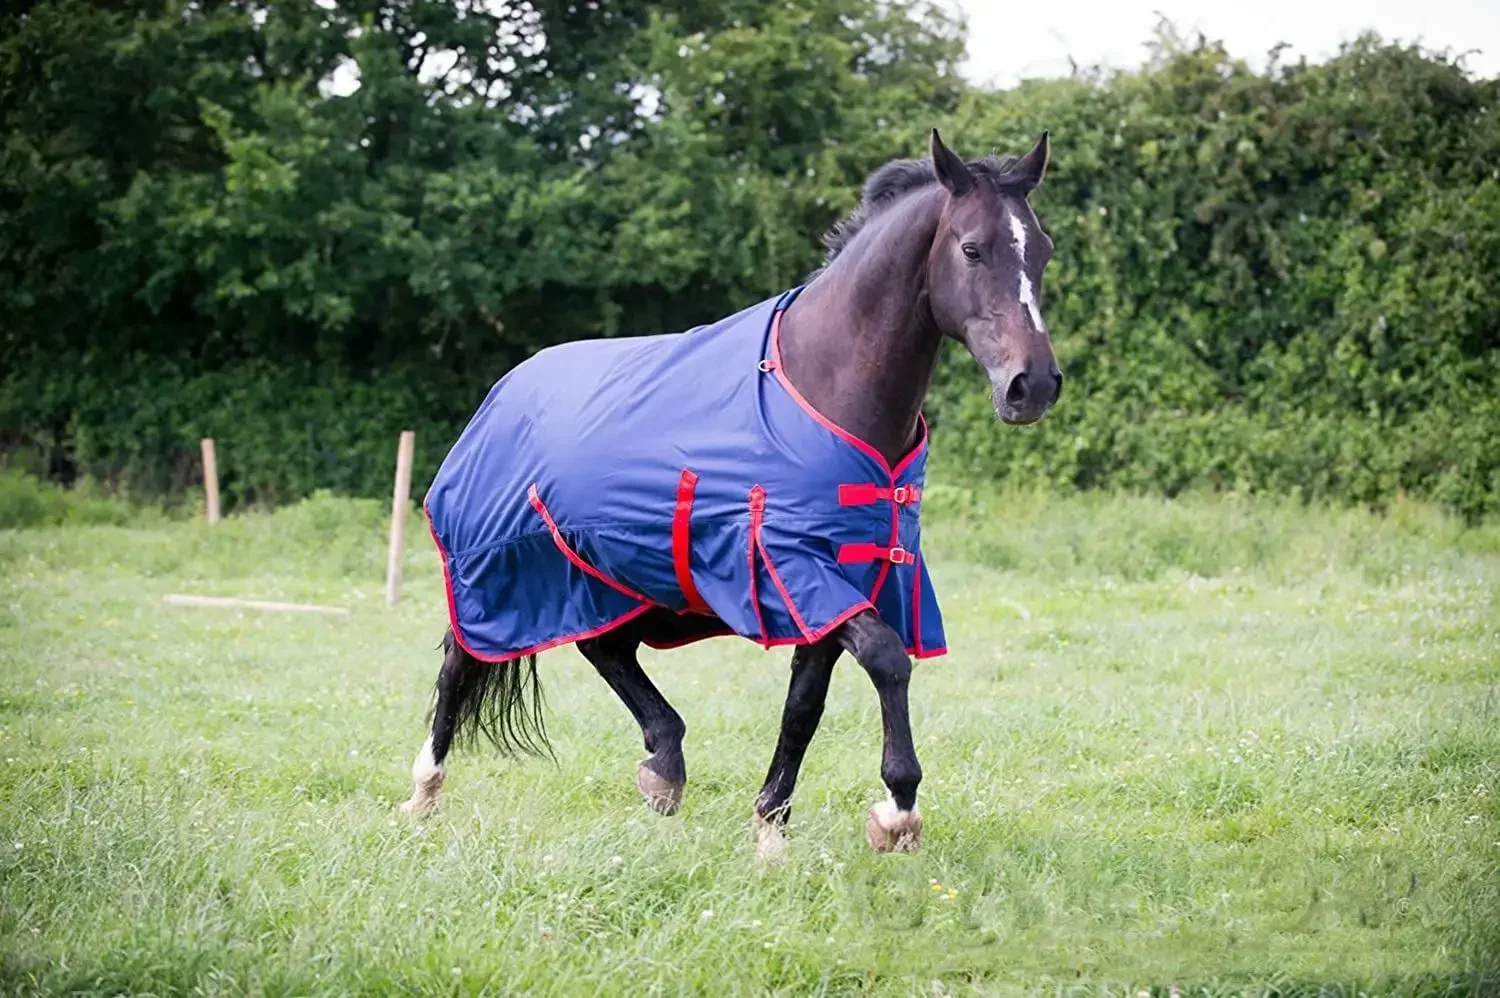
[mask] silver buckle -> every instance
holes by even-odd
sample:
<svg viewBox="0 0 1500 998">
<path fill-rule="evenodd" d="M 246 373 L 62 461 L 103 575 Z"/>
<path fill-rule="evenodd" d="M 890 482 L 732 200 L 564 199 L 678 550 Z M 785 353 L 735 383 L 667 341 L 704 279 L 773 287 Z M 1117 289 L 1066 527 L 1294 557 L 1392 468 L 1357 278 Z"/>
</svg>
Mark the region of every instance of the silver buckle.
<svg viewBox="0 0 1500 998">
<path fill-rule="evenodd" d="M 892 496 L 892 500 L 899 505 L 904 505 L 910 500 L 910 494 L 907 486 L 898 486 L 893 489 Z"/>
<path fill-rule="evenodd" d="M 914 561 L 913 555 L 901 546 L 891 547 L 887 553 L 888 560 L 894 565 L 902 565 L 910 563 Z"/>
</svg>

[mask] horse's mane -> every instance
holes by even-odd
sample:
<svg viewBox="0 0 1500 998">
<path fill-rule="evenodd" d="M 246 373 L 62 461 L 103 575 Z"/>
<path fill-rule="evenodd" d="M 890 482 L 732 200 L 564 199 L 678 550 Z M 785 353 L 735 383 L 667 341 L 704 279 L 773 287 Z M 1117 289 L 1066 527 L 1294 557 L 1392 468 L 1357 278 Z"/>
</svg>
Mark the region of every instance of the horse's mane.
<svg viewBox="0 0 1500 998">
<path fill-rule="evenodd" d="M 935 184 L 937 180 L 929 160 L 900 159 L 889 162 L 874 171 L 866 180 L 860 202 L 848 215 L 834 223 L 822 239 L 826 252 L 823 264 L 809 275 L 809 281 L 828 267 L 845 247 L 860 233 L 869 222 L 906 195 L 916 190 Z M 1008 176 L 1017 159 L 1013 157 L 992 157 L 967 162 L 967 166 L 976 180 L 987 181 L 999 189 L 1020 185 L 1021 181 Z"/>
</svg>

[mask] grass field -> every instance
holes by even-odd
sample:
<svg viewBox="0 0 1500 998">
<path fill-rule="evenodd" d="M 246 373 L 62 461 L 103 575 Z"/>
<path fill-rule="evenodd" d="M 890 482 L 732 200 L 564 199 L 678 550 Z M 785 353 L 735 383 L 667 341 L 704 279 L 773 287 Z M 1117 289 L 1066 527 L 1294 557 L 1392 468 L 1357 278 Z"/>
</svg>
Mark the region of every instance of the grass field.
<svg viewBox="0 0 1500 998">
<path fill-rule="evenodd" d="M 207 527 L 160 517 L 132 526 L 73 526 L 0 533 L 0 990 L 43 993 L 780 992 L 1127 994 L 1285 992 L 1498 994 L 1500 983 L 1500 526 L 1466 529 L 1423 506 L 1400 505 L 1384 516 L 1259 500 L 991 497 L 934 489 L 927 547 L 948 620 L 951 655 L 919 666 L 912 691 L 927 841 L 917 857 L 869 855 L 862 834 L 865 810 L 879 795 L 879 711 L 865 675 L 842 664 L 796 800 L 789 862 L 759 870 L 747 821 L 776 733 L 788 657 L 729 640 L 647 657 L 647 666 L 687 720 L 688 794 L 680 815 L 661 819 L 641 806 L 631 778 L 642 747 L 627 712 L 572 649 L 542 657 L 556 761 L 507 762 L 481 752 L 453 757 L 443 813 L 424 825 L 397 820 L 424 721 L 444 617 L 436 560 L 423 537 L 411 542 L 404 602 L 384 606 L 382 504 L 324 498 Z M 353 610 L 347 620 L 166 607 L 169 591 L 337 603 Z"/>
</svg>

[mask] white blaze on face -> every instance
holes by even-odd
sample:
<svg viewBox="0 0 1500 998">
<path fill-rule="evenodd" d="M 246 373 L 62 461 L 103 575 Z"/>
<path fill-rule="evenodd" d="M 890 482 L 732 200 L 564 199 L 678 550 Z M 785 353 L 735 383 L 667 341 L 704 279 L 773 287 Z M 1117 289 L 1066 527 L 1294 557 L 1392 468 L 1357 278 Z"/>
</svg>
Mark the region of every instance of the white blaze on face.
<svg viewBox="0 0 1500 998">
<path fill-rule="evenodd" d="M 1032 283 L 1026 271 L 1026 253 L 1027 237 L 1025 225 L 1016 213 L 1009 213 L 1009 221 L 1014 245 L 1019 261 L 1019 277 L 1018 300 L 1026 309 L 1030 317 L 1034 333 L 1041 335 L 1045 330 Z"/>
</svg>

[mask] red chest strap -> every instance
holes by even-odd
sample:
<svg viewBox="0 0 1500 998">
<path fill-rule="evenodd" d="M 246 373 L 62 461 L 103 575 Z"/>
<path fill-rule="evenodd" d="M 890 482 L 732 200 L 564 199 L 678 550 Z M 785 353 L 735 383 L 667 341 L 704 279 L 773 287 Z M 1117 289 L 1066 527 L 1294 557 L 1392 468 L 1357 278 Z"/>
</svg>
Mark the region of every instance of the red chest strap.
<svg viewBox="0 0 1500 998">
<path fill-rule="evenodd" d="M 866 563 L 877 560 L 885 560 L 894 565 L 912 564 L 916 559 L 916 555 L 900 546 L 887 546 L 870 543 L 849 543 L 840 546 L 837 559 L 840 564 L 857 563 Z"/>
<path fill-rule="evenodd" d="M 917 504 L 921 501 L 922 492 L 918 486 L 902 486 L 890 487 L 871 484 L 840 484 L 838 498 L 840 506 L 867 505 L 882 501 L 892 501 L 899 505 Z"/>
</svg>

